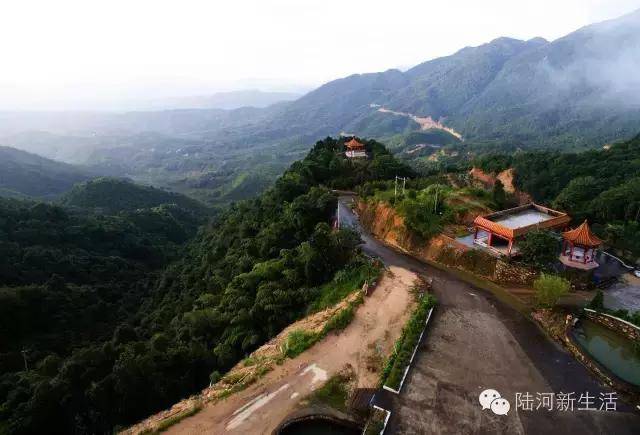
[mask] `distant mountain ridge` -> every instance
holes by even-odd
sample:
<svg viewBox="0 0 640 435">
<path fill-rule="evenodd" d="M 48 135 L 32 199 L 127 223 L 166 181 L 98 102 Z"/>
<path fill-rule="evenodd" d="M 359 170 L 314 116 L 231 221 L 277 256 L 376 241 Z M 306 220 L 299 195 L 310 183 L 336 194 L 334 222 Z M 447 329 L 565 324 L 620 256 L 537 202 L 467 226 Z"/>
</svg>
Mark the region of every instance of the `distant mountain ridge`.
<svg viewBox="0 0 640 435">
<path fill-rule="evenodd" d="M 605 142 L 635 135 L 640 129 L 640 75 L 633 72 L 640 70 L 640 10 L 618 19 L 588 26 L 550 43 L 539 37 L 525 41 L 508 38 L 500 38 L 478 47 L 467 47 L 452 55 L 425 62 L 403 73 L 397 70 L 353 76 L 331 82 L 288 105 L 275 118 L 274 130 L 286 124 L 293 134 L 306 130 L 323 134 L 328 130 L 344 130 L 366 135 L 380 115 L 370 105 L 380 105 L 392 110 L 440 119 L 463 134 L 466 139 L 475 141 L 496 140 L 509 141 L 528 146 L 550 145 L 559 146 L 598 146 Z M 312 123 L 310 119 L 321 119 L 323 123 Z"/>
<path fill-rule="evenodd" d="M 255 89 L 244 90 L 221 92 L 208 95 L 199 95 L 167 98 L 141 103 L 141 110 L 162 110 L 185 109 L 218 109 L 231 110 L 246 107 L 263 108 L 278 103 L 295 100 L 303 95 L 299 93 L 289 92 L 263 91 Z"/>
<path fill-rule="evenodd" d="M 474 141 L 499 140 L 518 142 L 528 146 L 544 142 L 551 145 L 588 145 L 594 141 L 602 142 L 634 136 L 639 129 L 640 109 L 640 65 L 640 10 L 617 19 L 587 26 L 552 42 L 539 38 L 523 41 L 511 38 L 499 38 L 477 47 L 466 47 L 451 55 L 427 61 L 404 72 L 393 69 L 377 73 L 357 74 L 329 82 L 293 101 L 279 103 L 265 108 L 245 107 L 232 110 L 210 109 L 165 110 L 153 112 L 101 113 L 22 113 L 0 112 L 0 137 L 8 135 L 12 129 L 53 131 L 57 133 L 130 134 L 153 132 L 185 138 L 197 138 L 230 145 L 251 141 L 260 144 L 294 137 L 303 142 L 346 131 L 365 136 L 382 136 L 419 129 L 413 121 L 377 112 L 377 106 L 443 121 L 467 138 Z M 224 100 L 225 96 L 220 94 L 216 98 Z"/>
</svg>

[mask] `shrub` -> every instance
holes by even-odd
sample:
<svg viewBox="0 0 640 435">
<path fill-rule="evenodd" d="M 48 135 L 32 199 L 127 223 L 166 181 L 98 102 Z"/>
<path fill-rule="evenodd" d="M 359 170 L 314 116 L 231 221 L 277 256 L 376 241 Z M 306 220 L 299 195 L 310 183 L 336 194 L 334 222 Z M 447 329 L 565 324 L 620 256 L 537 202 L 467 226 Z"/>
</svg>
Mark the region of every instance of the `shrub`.
<svg viewBox="0 0 640 435">
<path fill-rule="evenodd" d="M 490 276 L 494 275 L 497 259 L 490 255 L 475 249 L 471 249 L 461 254 L 459 258 L 460 266 L 467 270 L 479 275 Z"/>
<path fill-rule="evenodd" d="M 214 384 L 218 382 L 221 378 L 222 377 L 218 370 L 214 370 L 210 375 L 209 377 L 211 384 Z"/>
<path fill-rule="evenodd" d="M 570 283 L 566 279 L 552 275 L 543 273 L 534 283 L 534 287 L 536 291 L 536 298 L 540 306 L 550 308 L 554 306 L 562 296 L 568 293 L 570 287 Z"/>
<path fill-rule="evenodd" d="M 348 326 L 354 317 L 355 313 L 354 305 L 349 305 L 348 307 L 340 311 L 333 315 L 325 325 L 323 329 L 323 334 L 336 330 L 342 330 Z"/>
<path fill-rule="evenodd" d="M 315 391 L 310 398 L 310 402 L 324 404 L 343 412 L 347 410 L 347 406 L 349 391 L 349 385 L 351 378 L 347 373 L 340 373 L 333 376 L 320 388 Z"/>
<path fill-rule="evenodd" d="M 288 357 L 293 358 L 300 354 L 317 342 L 321 335 L 311 331 L 299 330 L 295 330 L 290 332 L 286 340 L 283 353 Z"/>
<path fill-rule="evenodd" d="M 449 247 L 445 247 L 440 250 L 437 256 L 436 261 L 443 264 L 450 266 L 455 266 L 458 262 L 458 251 L 453 248 Z"/>
<path fill-rule="evenodd" d="M 603 294 L 602 290 L 598 289 L 596 294 L 591 302 L 590 301 L 589 307 L 596 310 L 603 309 L 604 307 L 604 301 Z"/>
<path fill-rule="evenodd" d="M 536 230 L 528 233 L 524 236 L 523 240 L 518 243 L 518 246 L 521 256 L 526 263 L 539 268 L 546 268 L 556 260 L 559 252 L 559 243 L 549 230 Z"/>
</svg>

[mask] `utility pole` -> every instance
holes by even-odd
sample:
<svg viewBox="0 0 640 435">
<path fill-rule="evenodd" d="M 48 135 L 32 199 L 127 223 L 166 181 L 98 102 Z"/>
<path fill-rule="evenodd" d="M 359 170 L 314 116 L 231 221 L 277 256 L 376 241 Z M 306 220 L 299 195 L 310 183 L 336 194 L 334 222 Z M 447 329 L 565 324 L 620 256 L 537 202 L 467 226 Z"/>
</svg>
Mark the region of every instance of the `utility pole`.
<svg viewBox="0 0 640 435">
<path fill-rule="evenodd" d="M 397 183 L 398 177 L 396 174 L 394 181 L 394 203 L 395 205 L 397 194 Z"/>
<path fill-rule="evenodd" d="M 395 203 L 397 196 L 398 184 L 398 180 L 402 180 L 403 181 L 402 188 L 402 192 L 403 196 L 405 194 L 407 177 L 400 177 L 396 175 L 395 177 L 394 184 L 394 203 Z"/>
<path fill-rule="evenodd" d="M 27 353 L 26 349 L 21 351 L 23 358 L 25 367 L 25 371 L 28 371 L 28 364 L 26 355 Z"/>
<path fill-rule="evenodd" d="M 438 196 L 439 189 L 437 185 L 436 186 L 435 198 L 434 205 L 434 214 L 438 213 L 437 212 Z"/>
</svg>

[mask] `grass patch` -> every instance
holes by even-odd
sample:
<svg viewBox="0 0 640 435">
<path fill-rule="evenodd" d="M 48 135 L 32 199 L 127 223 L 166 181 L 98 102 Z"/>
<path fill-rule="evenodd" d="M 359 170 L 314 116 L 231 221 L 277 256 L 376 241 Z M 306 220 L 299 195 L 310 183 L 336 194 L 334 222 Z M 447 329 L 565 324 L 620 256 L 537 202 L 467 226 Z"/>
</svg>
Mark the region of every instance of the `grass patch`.
<svg viewBox="0 0 640 435">
<path fill-rule="evenodd" d="M 346 373 L 338 373 L 330 378 L 323 386 L 315 391 L 309 398 L 310 403 L 327 405 L 334 409 L 344 412 L 347 412 L 347 405 L 349 394 L 349 384 L 351 380 L 350 374 Z"/>
<path fill-rule="evenodd" d="M 316 289 L 317 295 L 313 303 L 310 305 L 309 312 L 317 312 L 336 304 L 355 291 L 360 290 L 366 281 L 371 282 L 377 279 L 381 270 L 381 266 L 363 258 L 358 260 L 349 267 L 342 270 L 336 273 L 333 280 Z"/>
<path fill-rule="evenodd" d="M 379 435 L 382 430 L 383 430 L 386 413 L 378 409 L 374 409 L 370 416 L 364 431 L 364 435 Z"/>
<path fill-rule="evenodd" d="M 405 371 L 424 326 L 429 310 L 436 305 L 436 299 L 431 295 L 426 295 L 419 301 L 418 305 L 403 329 L 401 336 L 396 343 L 393 352 L 383 370 L 381 380 L 381 384 L 386 385 L 394 390 L 398 390 Z"/>
<path fill-rule="evenodd" d="M 364 301 L 364 297 L 361 293 L 343 309 L 333 314 L 325 324 L 320 332 L 307 331 L 302 329 L 291 331 L 287 337 L 282 352 L 285 357 L 294 358 L 312 346 L 332 331 L 339 331 L 345 329 L 354 318 L 356 308 Z"/>
<path fill-rule="evenodd" d="M 140 435 L 144 434 L 145 435 L 157 434 L 165 431 L 174 425 L 178 423 L 184 419 L 194 415 L 198 413 L 204 406 L 200 403 L 196 403 L 192 408 L 175 415 L 169 418 L 163 420 L 159 422 L 155 428 L 148 428 L 140 432 Z"/>
<path fill-rule="evenodd" d="M 301 329 L 299 330 L 295 330 L 289 333 L 285 342 L 283 351 L 284 355 L 290 358 L 296 357 L 314 344 L 322 337 L 321 334 L 310 331 L 301 330 Z"/>
</svg>

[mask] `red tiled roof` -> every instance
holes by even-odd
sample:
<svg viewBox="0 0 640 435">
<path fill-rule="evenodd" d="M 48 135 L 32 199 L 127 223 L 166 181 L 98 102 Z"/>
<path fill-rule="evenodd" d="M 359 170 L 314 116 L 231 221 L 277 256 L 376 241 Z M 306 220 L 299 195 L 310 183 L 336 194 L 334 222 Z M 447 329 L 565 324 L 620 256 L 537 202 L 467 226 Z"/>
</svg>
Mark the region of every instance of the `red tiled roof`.
<svg viewBox="0 0 640 435">
<path fill-rule="evenodd" d="M 497 223 L 491 221 L 482 216 L 477 216 L 474 221 L 474 224 L 484 229 L 504 237 L 508 239 L 514 239 L 514 233 L 513 229 L 511 229 Z"/>
<path fill-rule="evenodd" d="M 570 217 L 566 214 L 534 203 L 530 203 L 517 207 L 493 213 L 483 216 L 479 216 L 475 218 L 474 223 L 476 226 L 508 239 L 513 239 L 521 236 L 534 229 L 561 228 L 570 222 Z M 528 209 L 534 209 L 549 214 L 551 218 L 542 222 L 517 228 L 509 228 L 494 221 L 494 219 L 523 211 Z"/>
<path fill-rule="evenodd" d="M 569 241 L 576 245 L 588 247 L 596 247 L 602 244 L 602 240 L 600 239 L 592 233 L 586 220 L 582 224 L 573 230 L 567 231 L 562 234 L 564 239 Z"/>
<path fill-rule="evenodd" d="M 349 141 L 345 143 L 346 148 L 349 149 L 363 149 L 364 147 L 364 145 L 355 139 L 355 137 Z"/>
</svg>

